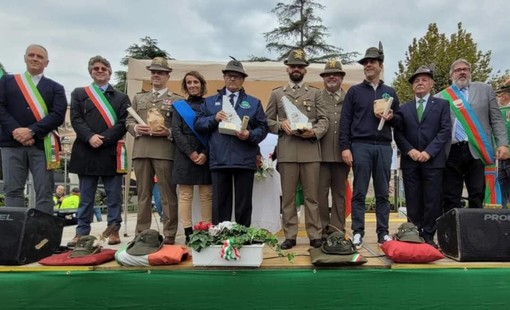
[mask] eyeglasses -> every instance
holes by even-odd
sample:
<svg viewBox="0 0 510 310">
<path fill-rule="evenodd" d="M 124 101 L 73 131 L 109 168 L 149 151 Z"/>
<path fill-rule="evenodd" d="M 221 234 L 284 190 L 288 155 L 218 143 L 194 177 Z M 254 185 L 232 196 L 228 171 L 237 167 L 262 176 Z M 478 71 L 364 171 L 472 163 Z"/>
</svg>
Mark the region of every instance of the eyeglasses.
<svg viewBox="0 0 510 310">
<path fill-rule="evenodd" d="M 165 75 L 166 71 L 151 71 L 151 75 Z"/>
<path fill-rule="evenodd" d="M 453 70 L 454 73 L 469 72 L 470 72 L 470 68 L 469 67 L 466 67 L 462 68 L 457 68 Z"/>
<path fill-rule="evenodd" d="M 104 67 L 96 67 L 98 66 L 94 67 L 93 68 L 92 67 L 93 71 L 97 71 L 104 72 L 108 71 L 108 68 Z"/>
<path fill-rule="evenodd" d="M 226 73 L 225 76 L 229 79 L 233 79 L 238 80 L 243 78 L 244 77 L 240 74 L 238 74 Z"/>
</svg>

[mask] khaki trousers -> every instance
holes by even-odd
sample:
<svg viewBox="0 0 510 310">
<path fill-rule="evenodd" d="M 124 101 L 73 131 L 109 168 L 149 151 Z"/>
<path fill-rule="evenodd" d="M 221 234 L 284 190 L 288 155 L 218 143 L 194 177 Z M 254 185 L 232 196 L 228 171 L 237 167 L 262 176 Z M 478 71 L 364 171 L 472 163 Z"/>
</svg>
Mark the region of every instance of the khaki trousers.
<svg viewBox="0 0 510 310">
<path fill-rule="evenodd" d="M 320 218 L 318 202 L 318 194 L 320 162 L 311 162 L 309 163 L 278 163 L 278 168 L 281 175 L 282 191 L 282 225 L 286 239 L 296 239 L 298 230 L 298 219 L 296 207 L 294 202 L 298 181 L 300 180 L 302 185 L 304 198 L 305 216 L 305 227 L 309 240 L 320 239 L 322 228 Z"/>
<path fill-rule="evenodd" d="M 137 180 L 138 208 L 136 230 L 136 234 L 150 228 L 152 217 L 152 192 L 154 181 L 154 176 L 157 176 L 161 199 L 163 215 L 163 233 L 165 237 L 174 238 L 176 234 L 178 225 L 178 210 L 176 189 L 176 185 L 171 183 L 171 173 L 173 166 L 173 161 L 169 160 L 157 159 L 143 158 L 133 160 L 133 164 L 134 170 Z"/>
<path fill-rule="evenodd" d="M 193 197 L 194 185 L 179 185 L 178 193 L 179 201 L 178 205 L 179 207 L 179 213 L 181 224 L 184 228 L 188 228 L 192 227 L 192 203 Z M 212 222 L 212 185 L 199 185 L 199 192 L 201 212 L 201 221 L 206 222 Z"/>
</svg>

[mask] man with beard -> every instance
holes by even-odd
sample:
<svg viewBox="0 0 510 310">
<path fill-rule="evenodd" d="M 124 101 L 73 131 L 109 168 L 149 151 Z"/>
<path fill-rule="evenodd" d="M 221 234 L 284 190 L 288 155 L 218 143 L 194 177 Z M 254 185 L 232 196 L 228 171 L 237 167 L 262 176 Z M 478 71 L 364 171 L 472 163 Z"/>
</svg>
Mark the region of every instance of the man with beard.
<svg viewBox="0 0 510 310">
<path fill-rule="evenodd" d="M 323 78 L 324 86 L 322 93 L 322 101 L 326 109 L 330 125 L 328 131 L 320 141 L 321 145 L 321 152 L 322 160 L 320 168 L 319 195 L 319 205 L 322 227 L 322 239 L 324 240 L 331 231 L 328 231 L 328 223 L 341 230 L 345 230 L 345 201 L 347 178 L 349 173 L 350 167 L 342 162 L 340 149 L 338 141 L 339 135 L 339 122 L 345 94 L 345 92 L 341 87 L 345 73 L 342 69 L 341 61 L 335 60 L 331 60 L 326 63 L 324 71 L 319 75 Z M 329 202 L 329 193 L 331 188 L 331 193 L 332 203 L 330 209 Z"/>
<path fill-rule="evenodd" d="M 384 84 L 380 77 L 383 67 L 384 55 L 381 46 L 368 48 L 365 55 L 359 62 L 364 68 L 365 79 L 362 83 L 352 86 L 348 91 L 345 98 L 340 121 L 340 133 L 339 142 L 343 162 L 352 167 L 354 176 L 353 183 L 352 211 L 351 216 L 352 220 L 353 244 L 358 248 L 362 247 L 365 227 L 365 200 L 371 176 L 372 175 L 376 201 L 376 232 L 379 245 L 391 239 L 388 230 L 390 209 L 389 196 L 389 186 L 392 150 L 391 146 L 392 136 L 390 125 L 397 125 L 399 117 L 394 118 L 393 113 L 399 108 L 399 100 L 394 89 Z M 374 109 L 375 99 L 388 99 L 394 97 L 390 110 L 384 117 L 381 111 Z M 380 131 L 378 126 L 383 116 L 386 121 Z"/>
<path fill-rule="evenodd" d="M 306 229 L 310 241 L 310 245 L 316 248 L 322 245 L 321 237 L 322 229 L 319 212 L 318 199 L 318 190 L 321 155 L 319 140 L 328 130 L 329 123 L 326 111 L 321 101 L 321 94 L 320 90 L 303 82 L 306 72 L 306 68 L 309 64 L 305 57 L 304 51 L 297 49 L 290 52 L 288 58 L 284 63 L 287 67 L 290 80 L 288 84 L 274 89 L 270 97 L 266 113 L 270 132 L 278 134 L 277 156 L 278 160 L 278 168 L 281 175 L 282 191 L 282 224 L 286 240 L 281 245 L 281 249 L 289 249 L 296 245 L 296 238 L 298 230 L 298 221 L 297 212 L 294 202 L 296 190 L 299 180 L 302 185 L 304 198 Z M 307 116 L 312 127 L 296 131 L 292 130 L 281 99 L 285 96 L 302 113 Z"/>
<path fill-rule="evenodd" d="M 494 91 L 490 85 L 480 82 L 471 82 L 471 65 L 466 59 L 458 59 L 451 64 L 450 71 L 452 85 L 444 89 L 436 96 L 446 99 L 450 102 L 452 126 L 452 139 L 446 166 L 443 177 L 444 188 L 443 195 L 443 212 L 462 207 L 461 201 L 464 182 L 468 192 L 469 208 L 482 208 L 485 194 L 485 166 L 496 164 L 494 159 L 505 159 L 508 154 L 508 139 L 505 126 L 499 109 Z M 495 154 L 492 139 L 494 135 L 497 147 Z"/>
</svg>

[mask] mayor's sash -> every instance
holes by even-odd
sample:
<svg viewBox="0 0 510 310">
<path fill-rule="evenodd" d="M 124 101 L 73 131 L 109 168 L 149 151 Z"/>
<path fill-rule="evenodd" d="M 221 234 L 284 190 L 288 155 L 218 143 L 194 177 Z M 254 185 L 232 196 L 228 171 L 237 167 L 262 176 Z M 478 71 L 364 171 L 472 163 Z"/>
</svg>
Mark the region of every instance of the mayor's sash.
<svg viewBox="0 0 510 310">
<path fill-rule="evenodd" d="M 48 109 L 41 95 L 33 81 L 31 76 L 27 71 L 23 74 L 18 74 L 14 75 L 16 82 L 29 106 L 29 107 L 35 118 L 38 122 L 48 115 Z M 59 137 L 57 131 L 53 131 L 44 137 L 43 141 L 46 163 L 46 170 L 53 170 L 60 167 L 60 155 Z"/>
<path fill-rule="evenodd" d="M 451 109 L 454 113 L 456 118 L 460 122 L 466 133 L 470 144 L 475 150 L 479 157 L 485 165 L 490 165 L 494 164 L 494 152 L 489 138 L 485 133 L 484 129 L 473 110 L 456 85 L 452 85 L 441 92 L 442 96 L 449 101 Z"/>
<path fill-rule="evenodd" d="M 451 109 L 464 129 L 468 138 L 469 143 L 473 148 L 485 166 L 485 204 L 501 204 L 501 189 L 498 181 L 497 170 L 494 159 L 495 155 L 490 140 L 469 103 L 466 100 L 456 85 L 452 85 L 441 91 L 442 96 L 449 101 Z"/>
<path fill-rule="evenodd" d="M 207 138 L 202 135 L 195 130 L 194 125 L 194 119 L 196 115 L 195 111 L 193 110 L 185 100 L 179 100 L 173 104 L 174 109 L 176 110 L 196 136 L 205 147 L 209 146 L 208 145 L 208 141 Z"/>
<path fill-rule="evenodd" d="M 115 111 L 103 93 L 97 85 L 93 84 L 89 86 L 84 87 L 85 91 L 92 102 L 97 109 L 100 113 L 108 127 L 109 128 L 113 127 L 118 121 L 117 115 Z M 127 152 L 124 140 L 118 140 L 116 148 L 116 173 L 127 173 Z"/>
</svg>

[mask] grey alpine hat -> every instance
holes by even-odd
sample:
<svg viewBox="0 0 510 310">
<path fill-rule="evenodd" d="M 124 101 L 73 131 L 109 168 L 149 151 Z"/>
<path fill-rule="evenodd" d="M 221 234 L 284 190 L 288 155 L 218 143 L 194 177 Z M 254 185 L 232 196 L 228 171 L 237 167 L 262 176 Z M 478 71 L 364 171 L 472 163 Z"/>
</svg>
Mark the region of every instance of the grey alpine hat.
<svg viewBox="0 0 510 310">
<path fill-rule="evenodd" d="M 81 236 L 77 242 L 75 247 L 71 254 L 68 256 L 71 258 L 82 257 L 86 256 L 100 252 L 101 248 L 100 246 L 94 245 L 97 239 L 96 237 L 88 235 L 84 235 L 86 236 Z"/>
<path fill-rule="evenodd" d="M 232 60 L 228 62 L 225 68 L 225 69 L 222 70 L 223 75 L 224 74 L 227 72 L 236 72 L 242 74 L 245 78 L 248 76 L 243 67 L 242 63 L 231 56 Z"/>
<path fill-rule="evenodd" d="M 146 69 L 152 71 L 159 71 L 172 72 L 173 69 L 169 66 L 168 62 L 165 58 L 161 57 L 155 57 L 149 66 L 146 66 Z"/>
<path fill-rule="evenodd" d="M 379 48 L 375 47 L 371 47 L 367 49 L 364 57 L 358 61 L 358 63 L 363 65 L 364 61 L 367 59 L 374 59 L 384 62 L 384 54 L 382 44 L 383 43 L 379 42 Z"/>
<path fill-rule="evenodd" d="M 126 249 L 127 253 L 134 256 L 141 256 L 150 254 L 158 251 L 163 245 L 164 238 L 160 235 L 158 231 L 152 229 L 148 229 L 143 231 L 137 236 L 136 236 L 134 240 L 129 243 Z"/>
<path fill-rule="evenodd" d="M 322 78 L 325 74 L 335 73 L 339 73 L 343 76 L 345 76 L 345 71 L 343 71 L 341 62 L 337 60 L 330 60 L 326 63 L 324 71 L 319 74 Z"/>
<path fill-rule="evenodd" d="M 308 66 L 309 64 L 308 60 L 306 59 L 306 55 L 304 51 L 301 49 L 294 49 L 289 53 L 288 57 L 284 62 L 285 65 L 297 65 Z"/>
<path fill-rule="evenodd" d="M 397 240 L 406 242 L 417 243 L 424 243 L 424 240 L 419 234 L 418 228 L 412 223 L 408 222 L 404 223 L 403 223 L 399 226 L 398 231 L 395 236 Z"/>
<path fill-rule="evenodd" d="M 420 66 L 410 78 L 408 79 L 409 83 L 413 84 L 414 80 L 417 76 L 421 74 L 425 74 L 429 76 L 432 79 L 434 79 L 434 75 L 432 69 L 426 66 Z"/>
</svg>

